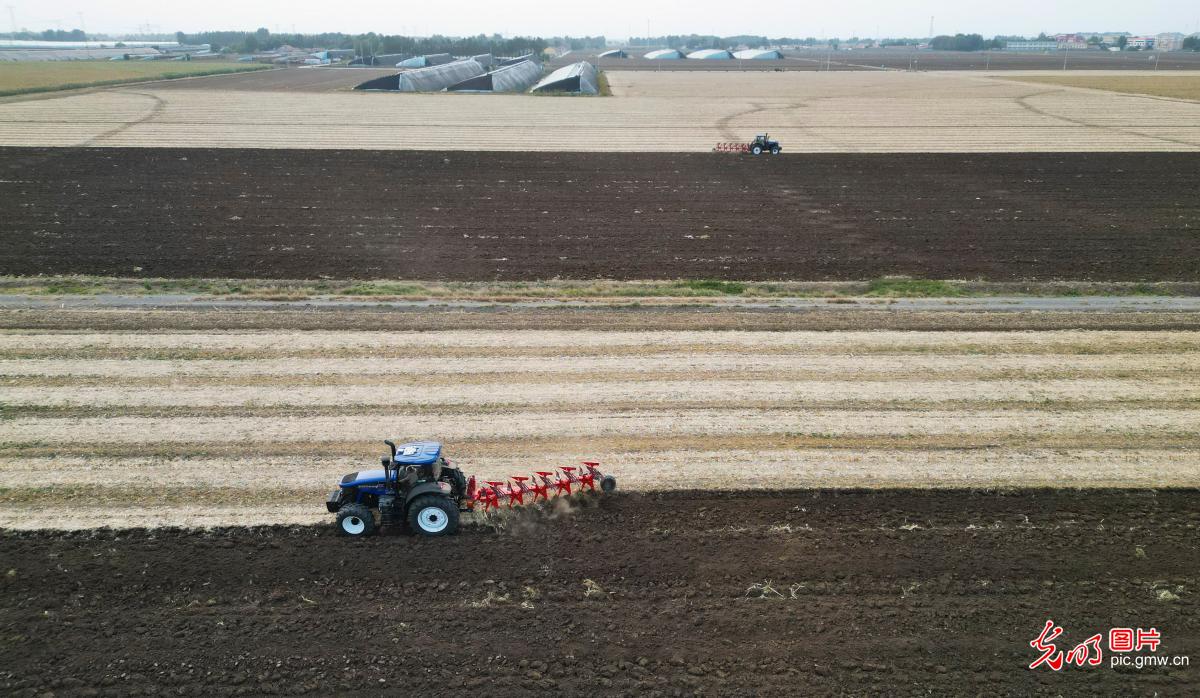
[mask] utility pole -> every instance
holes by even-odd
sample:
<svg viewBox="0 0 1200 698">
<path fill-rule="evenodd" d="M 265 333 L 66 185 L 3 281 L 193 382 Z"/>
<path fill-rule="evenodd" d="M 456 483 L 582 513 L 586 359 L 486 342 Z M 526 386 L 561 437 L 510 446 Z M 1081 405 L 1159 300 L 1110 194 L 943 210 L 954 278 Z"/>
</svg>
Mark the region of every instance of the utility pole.
<svg viewBox="0 0 1200 698">
<path fill-rule="evenodd" d="M 10 4 L 7 6 L 10 17 L 11 27 L 12 25 L 13 38 L 15 39 L 18 31 L 17 24 L 15 17 L 14 6 Z"/>
<path fill-rule="evenodd" d="M 86 36 L 86 31 L 83 14 L 82 12 L 77 12 L 77 16 L 79 21 L 79 28 Z"/>
<path fill-rule="evenodd" d="M 931 39 L 934 37 L 934 21 L 935 17 L 931 15 L 930 20 L 929 31 L 929 35 Z"/>
</svg>

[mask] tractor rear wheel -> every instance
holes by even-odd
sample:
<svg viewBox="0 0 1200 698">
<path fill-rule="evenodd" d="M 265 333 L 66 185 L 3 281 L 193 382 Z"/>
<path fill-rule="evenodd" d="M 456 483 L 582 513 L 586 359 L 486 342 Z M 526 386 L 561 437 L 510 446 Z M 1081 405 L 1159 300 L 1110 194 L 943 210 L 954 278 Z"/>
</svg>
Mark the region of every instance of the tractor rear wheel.
<svg viewBox="0 0 1200 698">
<path fill-rule="evenodd" d="M 343 535 L 354 537 L 363 537 L 372 534 L 375 529 L 374 515 L 369 508 L 361 504 L 350 504 L 340 508 L 336 519 L 339 532 Z"/>
<path fill-rule="evenodd" d="M 433 494 L 418 497 L 411 502 L 408 507 L 408 519 L 409 527 L 413 532 L 428 536 L 440 536 L 451 535 L 457 531 L 459 523 L 459 513 L 457 505 L 448 497 Z"/>
<path fill-rule="evenodd" d="M 763 150 L 761 146 L 756 144 L 751 147 L 751 153 L 756 156 L 762 154 Z"/>
</svg>

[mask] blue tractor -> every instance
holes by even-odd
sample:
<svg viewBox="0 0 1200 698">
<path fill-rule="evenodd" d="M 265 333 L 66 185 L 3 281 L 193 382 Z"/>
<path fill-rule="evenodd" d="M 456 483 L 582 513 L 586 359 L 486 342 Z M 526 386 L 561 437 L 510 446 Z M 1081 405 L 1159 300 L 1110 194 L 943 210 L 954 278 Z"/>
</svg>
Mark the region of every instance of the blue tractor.
<svg viewBox="0 0 1200 698">
<path fill-rule="evenodd" d="M 761 154 L 765 151 L 769 152 L 773 155 L 778 155 L 782 150 L 778 141 L 769 138 L 769 134 L 758 134 L 749 145 L 749 152 L 756 156 Z"/>
<path fill-rule="evenodd" d="M 460 511 L 469 508 L 474 483 L 468 481 L 460 469 L 454 467 L 442 456 L 442 444 L 434 441 L 420 441 L 397 445 L 390 441 L 385 441 L 391 452 L 381 460 L 382 468 L 355 472 L 342 477 L 339 487 L 327 497 L 327 510 L 335 514 L 339 532 L 345 536 L 360 537 L 370 535 L 379 527 L 395 526 L 406 523 L 411 531 L 429 536 L 443 536 L 455 533 L 458 529 Z"/>
</svg>

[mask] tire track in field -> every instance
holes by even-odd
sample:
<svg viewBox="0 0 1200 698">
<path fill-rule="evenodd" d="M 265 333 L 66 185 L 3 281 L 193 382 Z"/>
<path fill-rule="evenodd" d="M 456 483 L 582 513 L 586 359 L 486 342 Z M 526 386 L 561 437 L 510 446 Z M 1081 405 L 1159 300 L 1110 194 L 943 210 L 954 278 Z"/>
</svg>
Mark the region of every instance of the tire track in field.
<svg viewBox="0 0 1200 698">
<path fill-rule="evenodd" d="M 1105 131 L 1147 138 L 1167 143 L 1195 147 L 1200 146 L 1200 142 L 1191 141 L 1150 134 L 1126 128 L 1098 124 L 1079 119 L 1052 113 L 1029 103 L 1029 99 L 1050 94 L 1069 92 L 1069 90 L 1064 88 L 1060 89 L 1047 90 L 1016 98 L 1014 101 L 1023 108 L 1032 113 L 1073 125 Z"/>
<path fill-rule="evenodd" d="M 101 145 L 107 140 L 132 128 L 149 122 L 161 115 L 166 108 L 167 102 L 155 94 L 125 90 L 129 94 L 133 94 L 148 98 L 153 102 L 151 109 L 143 116 L 98 134 L 77 145 L 77 147 L 89 147 Z"/>
</svg>

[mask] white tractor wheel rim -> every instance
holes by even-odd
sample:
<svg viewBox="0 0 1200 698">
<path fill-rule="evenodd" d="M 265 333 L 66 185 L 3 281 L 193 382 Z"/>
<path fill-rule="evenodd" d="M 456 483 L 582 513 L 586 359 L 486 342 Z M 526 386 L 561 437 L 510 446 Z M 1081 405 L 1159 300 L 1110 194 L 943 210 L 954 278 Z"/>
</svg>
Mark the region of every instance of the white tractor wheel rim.
<svg viewBox="0 0 1200 698">
<path fill-rule="evenodd" d="M 440 507 L 429 506 L 422 509 L 418 514 L 418 524 L 422 530 L 432 533 L 436 533 L 442 531 L 448 526 L 449 518 Z"/>
<path fill-rule="evenodd" d="M 342 526 L 345 532 L 349 534 L 356 535 L 363 533 L 366 527 L 365 521 L 356 516 L 348 516 L 342 520 Z"/>
</svg>

